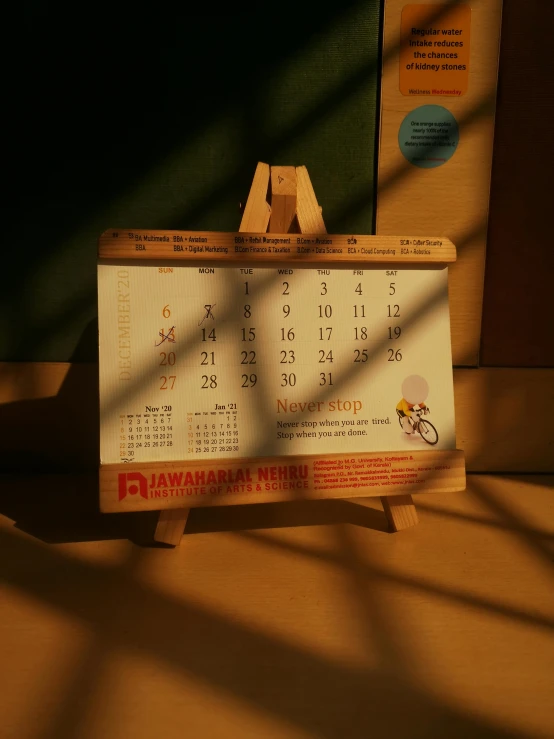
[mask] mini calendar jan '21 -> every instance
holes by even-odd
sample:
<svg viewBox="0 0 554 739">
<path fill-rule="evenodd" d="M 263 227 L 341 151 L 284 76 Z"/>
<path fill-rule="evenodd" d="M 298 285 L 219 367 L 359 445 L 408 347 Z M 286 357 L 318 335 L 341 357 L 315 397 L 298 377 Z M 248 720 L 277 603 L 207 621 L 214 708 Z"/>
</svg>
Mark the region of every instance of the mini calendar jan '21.
<svg viewBox="0 0 554 739">
<path fill-rule="evenodd" d="M 101 428 L 101 464 L 351 453 L 394 450 L 423 451 L 455 449 L 454 410 L 447 279 L 447 267 L 360 266 L 351 264 L 329 268 L 316 266 L 239 264 L 119 261 L 98 264 Z"/>
</svg>

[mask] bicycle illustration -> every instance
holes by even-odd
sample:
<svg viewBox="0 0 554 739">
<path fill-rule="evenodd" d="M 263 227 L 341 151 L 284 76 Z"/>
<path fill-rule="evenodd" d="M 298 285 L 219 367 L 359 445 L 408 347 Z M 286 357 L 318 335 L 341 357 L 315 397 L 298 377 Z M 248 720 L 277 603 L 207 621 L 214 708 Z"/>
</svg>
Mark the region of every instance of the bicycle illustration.
<svg viewBox="0 0 554 739">
<path fill-rule="evenodd" d="M 436 445 L 439 438 L 438 433 L 434 425 L 429 421 L 423 418 L 423 415 L 429 412 L 427 408 L 413 408 L 412 409 L 412 415 L 410 416 L 403 415 L 400 411 L 396 410 L 401 428 L 407 433 L 419 433 L 425 442 L 431 445 Z M 412 430 L 406 432 L 403 423 L 403 418 L 407 418 Z"/>
</svg>

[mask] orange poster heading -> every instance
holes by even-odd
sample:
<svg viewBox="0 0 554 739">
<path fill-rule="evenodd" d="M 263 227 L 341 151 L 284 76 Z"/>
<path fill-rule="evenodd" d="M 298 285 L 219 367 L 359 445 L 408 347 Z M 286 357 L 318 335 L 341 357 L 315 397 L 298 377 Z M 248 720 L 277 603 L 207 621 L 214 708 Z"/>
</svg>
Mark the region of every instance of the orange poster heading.
<svg viewBox="0 0 554 739">
<path fill-rule="evenodd" d="M 401 25 L 400 67 L 400 91 L 404 96 L 460 96 L 467 92 L 469 79 L 470 49 L 471 8 L 467 5 L 412 4 L 403 7 Z"/>
</svg>

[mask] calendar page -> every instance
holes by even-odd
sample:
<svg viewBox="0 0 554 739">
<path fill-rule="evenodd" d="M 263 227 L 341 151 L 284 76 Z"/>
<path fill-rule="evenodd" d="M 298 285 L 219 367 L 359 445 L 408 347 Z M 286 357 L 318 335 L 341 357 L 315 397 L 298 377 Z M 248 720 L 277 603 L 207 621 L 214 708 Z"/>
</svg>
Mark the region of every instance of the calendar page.
<svg viewBox="0 0 554 739">
<path fill-rule="evenodd" d="M 454 405 L 447 279 L 447 268 L 351 265 L 327 267 L 299 266 L 294 263 L 276 265 L 160 262 L 119 261 L 98 264 L 101 427 L 101 464 L 182 461 L 386 451 L 455 449 Z M 421 416 L 427 423 L 416 425 Z"/>
</svg>

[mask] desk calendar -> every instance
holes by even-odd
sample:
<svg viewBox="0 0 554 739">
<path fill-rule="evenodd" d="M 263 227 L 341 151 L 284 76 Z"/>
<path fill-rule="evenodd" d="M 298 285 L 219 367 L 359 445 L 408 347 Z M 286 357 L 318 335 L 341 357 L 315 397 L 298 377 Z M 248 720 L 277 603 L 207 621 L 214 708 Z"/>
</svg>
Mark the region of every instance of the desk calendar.
<svg viewBox="0 0 554 739">
<path fill-rule="evenodd" d="M 360 236 L 259 235 L 137 231 L 104 234 L 98 270 L 101 426 L 101 469 L 105 471 L 102 499 L 104 511 L 286 500 L 296 496 L 329 497 L 380 495 L 426 488 L 459 489 L 460 453 L 456 451 L 446 262 L 452 261 L 454 250 L 449 241 Z M 432 255 L 436 264 L 421 264 Z"/>
</svg>

